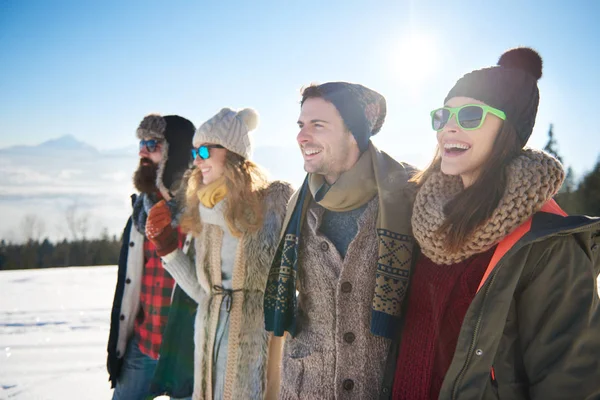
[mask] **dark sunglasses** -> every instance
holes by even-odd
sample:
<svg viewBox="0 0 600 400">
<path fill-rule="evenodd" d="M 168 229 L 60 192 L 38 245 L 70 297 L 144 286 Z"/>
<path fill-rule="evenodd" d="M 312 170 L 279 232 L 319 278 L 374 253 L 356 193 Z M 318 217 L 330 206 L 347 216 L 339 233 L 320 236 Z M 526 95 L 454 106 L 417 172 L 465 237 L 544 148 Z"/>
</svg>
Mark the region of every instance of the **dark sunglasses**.
<svg viewBox="0 0 600 400">
<path fill-rule="evenodd" d="M 148 152 L 152 153 L 155 151 L 157 147 L 160 142 L 154 139 L 149 139 L 151 140 L 140 140 L 139 144 L 139 148 L 140 152 L 144 147 Z"/>
<path fill-rule="evenodd" d="M 198 157 L 199 157 L 203 160 L 210 158 L 210 152 L 209 150 L 213 148 L 224 148 L 223 146 L 219 145 L 203 145 L 199 147 L 191 149 L 192 156 L 194 160 Z"/>
<path fill-rule="evenodd" d="M 507 120 L 504 112 L 495 108 L 485 105 L 473 104 L 469 104 L 458 107 L 445 107 L 437 109 L 431 112 L 432 128 L 436 131 L 441 131 L 454 114 L 456 116 L 456 120 L 459 126 L 464 130 L 474 130 L 481 127 L 488 113 L 494 115 L 503 120 Z"/>
</svg>

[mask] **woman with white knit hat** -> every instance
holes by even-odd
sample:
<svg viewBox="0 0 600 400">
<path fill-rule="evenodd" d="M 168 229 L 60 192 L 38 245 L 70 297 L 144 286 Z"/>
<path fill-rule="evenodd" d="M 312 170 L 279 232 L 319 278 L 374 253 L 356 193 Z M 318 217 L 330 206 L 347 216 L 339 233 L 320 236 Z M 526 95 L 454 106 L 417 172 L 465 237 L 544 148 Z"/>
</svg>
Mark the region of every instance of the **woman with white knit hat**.
<svg viewBox="0 0 600 400">
<path fill-rule="evenodd" d="M 193 139 L 194 168 L 187 172 L 181 191 L 186 208 L 180 222 L 181 229 L 194 234 L 196 257 L 195 266 L 181 250 L 169 245 L 173 235 L 168 208 L 161 202 L 149 212 L 146 235 L 160 247 L 164 267 L 171 273 L 177 282 L 198 304 L 195 329 L 195 348 L 194 399 L 261 399 L 265 396 L 267 384 L 267 363 L 270 351 L 269 338 L 263 324 L 263 297 L 270 265 L 276 250 L 287 203 L 292 193 L 291 185 L 281 182 L 268 182 L 260 168 L 250 160 L 252 149 L 249 133 L 257 127 L 258 117 L 253 109 L 234 110 L 225 108 L 199 127 Z"/>
</svg>

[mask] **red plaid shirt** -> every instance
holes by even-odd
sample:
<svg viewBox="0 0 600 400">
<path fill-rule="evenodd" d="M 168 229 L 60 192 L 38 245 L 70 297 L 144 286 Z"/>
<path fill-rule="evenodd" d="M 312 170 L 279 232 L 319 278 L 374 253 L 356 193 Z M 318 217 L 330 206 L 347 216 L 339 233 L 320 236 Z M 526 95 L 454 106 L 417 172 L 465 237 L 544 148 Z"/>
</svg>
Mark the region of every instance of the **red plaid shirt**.
<svg viewBox="0 0 600 400">
<path fill-rule="evenodd" d="M 144 258 L 145 262 L 140 297 L 140 310 L 136 319 L 135 326 L 135 334 L 138 340 L 140 351 L 145 354 L 154 359 L 158 359 L 160 346 L 162 341 L 162 335 L 166 326 L 175 281 L 163 267 L 161 259 L 156 252 L 156 248 L 152 242 L 145 238 L 144 243 Z M 181 249 L 185 237 L 180 232 L 179 239 L 179 246 Z"/>
</svg>

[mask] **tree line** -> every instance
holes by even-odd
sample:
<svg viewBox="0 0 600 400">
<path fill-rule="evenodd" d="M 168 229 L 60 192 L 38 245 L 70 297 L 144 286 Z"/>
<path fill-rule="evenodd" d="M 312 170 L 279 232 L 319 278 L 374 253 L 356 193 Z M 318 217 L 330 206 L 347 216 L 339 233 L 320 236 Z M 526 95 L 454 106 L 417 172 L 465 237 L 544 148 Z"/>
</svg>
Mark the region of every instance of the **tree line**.
<svg viewBox="0 0 600 400">
<path fill-rule="evenodd" d="M 36 240 L 31 240 L 21 244 L 14 244 L 8 243 L 4 240 L 0 240 L 0 270 L 28 269 L 37 268 L 76 266 L 117 265 L 121 241 L 115 236 L 111 238 L 104 234 L 100 239 L 89 240 L 83 239 L 70 241 L 66 239 L 57 243 L 50 242 L 47 238 L 42 241 Z"/>
<path fill-rule="evenodd" d="M 43 219 L 36 215 L 30 214 L 23 217 L 19 228 L 23 241 L 19 243 L 8 242 L 4 239 L 0 240 L 0 270 L 26 269 L 75 266 L 116 265 L 118 261 L 122 239 L 113 234 L 112 238 L 105 229 L 100 238 L 88 239 L 91 221 L 89 214 L 82 212 L 75 202 L 64 211 L 64 227 L 69 238 L 53 243 L 47 237 L 42 239 L 47 230 Z"/>
<path fill-rule="evenodd" d="M 571 167 L 566 167 L 566 177 L 560 192 L 556 195 L 555 199 L 560 206 L 569 214 L 579 214 L 591 216 L 600 216 L 600 156 L 592 170 L 587 172 L 578 182 L 576 179 L 574 173 Z M 553 125 L 549 125 L 548 140 L 544 150 L 555 157 L 565 165 L 562 156 L 560 155 L 557 142 L 554 136 Z"/>
</svg>

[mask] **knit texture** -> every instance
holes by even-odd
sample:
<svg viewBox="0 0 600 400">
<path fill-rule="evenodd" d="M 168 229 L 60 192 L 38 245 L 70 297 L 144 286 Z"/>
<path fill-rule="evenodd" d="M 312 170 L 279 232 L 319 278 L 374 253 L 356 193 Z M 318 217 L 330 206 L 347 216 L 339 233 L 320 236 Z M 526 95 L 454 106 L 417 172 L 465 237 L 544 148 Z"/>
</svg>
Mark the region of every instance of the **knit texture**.
<svg viewBox="0 0 600 400">
<path fill-rule="evenodd" d="M 414 241 L 409 222 L 411 206 L 406 189 L 407 183 L 414 171 L 412 167 L 397 162 L 369 142 L 369 150 L 363 153 L 357 163 L 328 188 L 325 196 L 319 196 L 320 189 L 311 183 L 316 176 L 309 175 L 305 181 L 295 202 L 288 203 L 288 214 L 291 214 L 282 240 L 279 245 L 269 274 L 265 298 L 265 326 L 268 331 L 273 331 L 275 336 L 283 336 L 286 330 L 293 336 L 297 328 L 297 299 L 296 280 L 301 265 L 298 261 L 298 247 L 302 240 L 301 234 L 308 203 L 314 201 L 329 210 L 338 211 L 346 211 L 360 207 L 369 201 L 374 195 L 379 194 L 379 212 L 377 226 L 377 232 L 379 239 L 379 255 L 377 259 L 376 286 L 373 294 L 371 328 L 372 334 L 389 338 L 393 338 L 399 326 L 401 307 L 408 286 Z"/>
<path fill-rule="evenodd" d="M 444 248 L 447 232 L 438 232 L 445 219 L 444 206 L 464 188 L 460 176 L 450 176 L 439 172 L 432 174 L 420 189 L 415 201 L 412 218 L 412 224 L 414 235 L 420 246 L 423 254 L 436 263 L 450 265 L 464 260 L 475 254 L 486 251 L 523 223 L 557 193 L 561 186 L 565 176 L 562 166 L 558 160 L 544 152 L 525 148 L 520 156 L 515 159 L 506 167 L 507 187 L 504 195 L 489 219 L 478 227 L 458 251 L 453 253 Z"/>
<path fill-rule="evenodd" d="M 249 133 L 258 127 L 258 115 L 256 111 L 250 108 L 243 109 L 239 111 L 235 111 L 229 108 L 223 108 L 222 110 L 199 127 L 193 139 L 193 144 L 196 148 L 203 144 L 218 144 L 246 159 L 250 159 L 252 155 L 252 142 Z"/>
<path fill-rule="evenodd" d="M 356 235 L 358 231 L 358 220 L 365 210 L 368 203 L 356 209 L 344 212 L 336 212 L 328 210 L 325 210 L 323 217 L 323 222 L 320 231 L 333 243 L 343 259 L 345 257 L 349 244 Z"/>
<path fill-rule="evenodd" d="M 539 103 L 539 92 L 537 83 L 542 74 L 542 60 L 538 53 L 528 48 L 516 48 L 505 52 L 498 61 L 498 65 L 473 71 L 463 76 L 450 91 L 445 99 L 445 103 L 453 97 L 469 97 L 483 102 L 488 105 L 503 111 L 507 119 L 515 129 L 522 146 L 525 145 L 533 131 Z"/>
<path fill-rule="evenodd" d="M 335 106 L 343 120 L 345 125 L 352 133 L 356 141 L 361 152 L 366 151 L 371 137 L 377 134 L 381 129 L 386 117 L 387 111 L 386 101 L 384 97 L 377 92 L 362 85 L 345 82 L 329 82 L 318 86 L 318 90 L 322 95 L 323 99 L 331 103 Z"/>
<path fill-rule="evenodd" d="M 412 400 L 437 399 L 446 373 L 452 360 L 463 321 L 470 304 L 476 293 L 479 283 L 492 256 L 494 248 L 450 266 L 436 264 L 422 255 L 416 265 L 411 284 L 411 291 L 394 382 L 393 399 Z"/>
<path fill-rule="evenodd" d="M 357 223 L 359 229 L 349 246 L 346 256 L 343 260 L 329 240 L 317 231 L 323 224 L 324 208 L 312 202 L 307 214 L 299 256 L 303 263 L 298 278 L 299 331 L 297 337 L 286 336 L 282 366 L 280 400 L 317 399 L 377 399 L 380 393 L 389 347 L 391 340 L 371 334 L 372 299 L 376 284 L 377 261 L 379 244 L 376 230 L 379 198 L 371 199 Z M 353 380 L 353 390 L 343 389 L 345 380 Z M 353 334 L 351 343 L 345 339 L 345 334 Z"/>
</svg>

